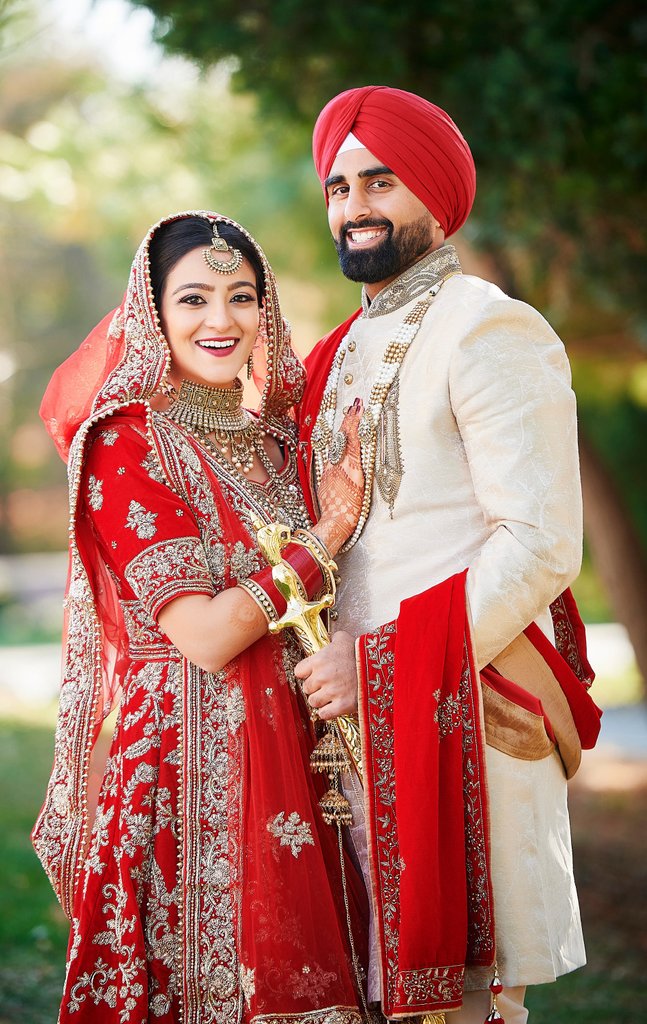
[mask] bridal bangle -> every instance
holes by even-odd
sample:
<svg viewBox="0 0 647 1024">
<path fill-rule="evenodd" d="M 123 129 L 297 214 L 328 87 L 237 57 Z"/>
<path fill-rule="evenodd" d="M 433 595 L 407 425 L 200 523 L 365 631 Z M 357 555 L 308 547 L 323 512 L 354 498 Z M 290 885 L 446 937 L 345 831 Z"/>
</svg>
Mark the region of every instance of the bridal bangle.
<svg viewBox="0 0 647 1024">
<path fill-rule="evenodd" d="M 294 531 L 299 535 L 299 539 L 287 545 L 281 552 L 282 559 L 290 564 L 298 579 L 303 598 L 309 601 L 322 590 L 325 578 L 320 560 L 301 538 L 301 534 L 307 531 Z M 268 565 L 245 580 L 240 581 L 239 585 L 247 591 L 261 609 L 269 622 L 279 620 L 287 609 L 287 601 L 276 587 L 272 574 L 272 566 Z"/>
</svg>

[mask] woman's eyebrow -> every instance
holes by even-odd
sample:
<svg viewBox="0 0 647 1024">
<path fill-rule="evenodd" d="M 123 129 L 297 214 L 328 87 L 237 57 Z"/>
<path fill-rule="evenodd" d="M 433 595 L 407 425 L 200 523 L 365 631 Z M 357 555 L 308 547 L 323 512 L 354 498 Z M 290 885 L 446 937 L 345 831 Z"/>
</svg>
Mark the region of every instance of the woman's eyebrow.
<svg viewBox="0 0 647 1024">
<path fill-rule="evenodd" d="M 210 284 L 202 283 L 198 282 L 189 283 L 183 284 L 177 287 L 172 294 L 173 295 L 177 294 L 180 291 L 185 289 L 194 288 L 212 291 L 214 290 L 214 285 Z"/>
</svg>

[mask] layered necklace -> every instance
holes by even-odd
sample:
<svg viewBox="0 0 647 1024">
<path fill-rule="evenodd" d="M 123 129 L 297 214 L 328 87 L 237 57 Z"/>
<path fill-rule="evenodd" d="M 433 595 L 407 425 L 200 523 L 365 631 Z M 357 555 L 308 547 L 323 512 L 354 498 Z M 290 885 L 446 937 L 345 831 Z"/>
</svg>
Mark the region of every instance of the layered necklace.
<svg viewBox="0 0 647 1024">
<path fill-rule="evenodd" d="M 230 453 L 230 462 L 245 474 L 249 473 L 254 463 L 254 457 L 262 448 L 262 434 L 257 422 L 242 406 L 243 386 L 240 380 L 236 377 L 233 387 L 219 387 L 206 385 L 186 380 L 182 381 L 178 394 L 167 414 L 169 418 L 193 432 L 197 431 L 204 435 L 213 435 L 217 446 L 224 457 Z"/>
<path fill-rule="evenodd" d="M 232 388 L 222 388 L 184 380 L 172 405 L 165 415 L 189 431 L 224 469 L 237 471 L 266 502 L 268 498 L 279 514 L 285 514 L 293 528 L 310 526 L 310 521 L 294 473 L 279 473 L 266 452 L 263 439 L 268 432 L 251 413 L 242 407 L 243 385 L 237 377 Z M 266 472 L 268 479 L 264 484 L 251 480 L 248 475 L 253 467 L 255 457 Z M 272 428 L 272 435 L 286 448 L 293 442 L 288 433 Z"/>
<path fill-rule="evenodd" d="M 354 532 L 341 548 L 341 552 L 347 551 L 360 536 L 370 511 L 378 440 L 378 429 L 385 401 L 398 374 L 406 353 L 416 337 L 426 313 L 445 281 L 461 270 L 452 269 L 432 286 L 405 317 L 385 350 L 364 411 L 359 426 L 362 466 L 364 474 L 364 490 L 360 515 Z M 338 387 L 341 370 L 351 339 L 350 331 L 340 345 L 330 370 L 328 379 L 311 439 L 317 484 L 320 483 L 326 460 L 336 460 L 336 450 L 344 450 L 346 438 L 341 431 L 333 432 L 338 403 Z"/>
</svg>

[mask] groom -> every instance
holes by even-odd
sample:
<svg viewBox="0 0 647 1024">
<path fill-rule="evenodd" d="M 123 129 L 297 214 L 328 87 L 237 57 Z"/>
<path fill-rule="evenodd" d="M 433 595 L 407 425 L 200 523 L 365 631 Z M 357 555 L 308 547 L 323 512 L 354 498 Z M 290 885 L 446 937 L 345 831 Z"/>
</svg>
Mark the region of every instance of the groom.
<svg viewBox="0 0 647 1024">
<path fill-rule="evenodd" d="M 582 531 L 575 402 L 564 346 L 540 313 L 486 281 L 463 274 L 457 252 L 447 240 L 466 222 L 474 199 L 476 176 L 470 148 L 450 116 L 426 99 L 397 89 L 371 86 L 340 93 L 323 109 L 314 128 L 313 150 L 341 270 L 362 285 L 361 309 L 320 342 L 307 361 L 308 389 L 300 411 L 305 483 L 316 488 L 324 458 L 343 449 L 341 419 L 356 395 L 363 399 L 362 458 L 366 480 L 361 520 L 339 561 L 339 615 L 331 646 L 297 666 L 309 702 L 326 719 L 357 710 L 358 696 L 365 766 L 366 830 L 354 828 L 353 837 L 373 899 L 376 975 L 368 988 L 387 1016 L 452 1012 L 452 1024 L 481 1024 L 502 1014 L 508 1024 L 523 1024 L 525 986 L 547 982 L 584 964 L 585 957 L 572 863 L 565 783 L 597 736 L 599 714 L 585 691 L 592 677 L 583 646 L 583 630 L 568 587 L 580 569 Z"/>
</svg>

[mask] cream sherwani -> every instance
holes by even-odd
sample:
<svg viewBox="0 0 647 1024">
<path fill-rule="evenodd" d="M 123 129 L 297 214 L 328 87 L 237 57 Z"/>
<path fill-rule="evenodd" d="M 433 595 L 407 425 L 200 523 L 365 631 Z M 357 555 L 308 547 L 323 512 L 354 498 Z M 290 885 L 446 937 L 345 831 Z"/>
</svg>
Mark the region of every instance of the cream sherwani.
<svg viewBox="0 0 647 1024">
<path fill-rule="evenodd" d="M 564 345 L 538 312 L 478 278 L 460 274 L 445 280 L 400 368 L 398 413 L 403 475 L 392 513 L 374 483 L 370 516 L 355 546 L 338 559 L 341 576 L 336 627 L 358 636 L 397 616 L 400 602 L 468 567 L 467 586 L 478 665 L 486 665 L 533 620 L 553 639 L 548 606 L 578 574 L 581 555 L 582 518 L 576 434 L 575 402 Z M 520 760 L 488 747 L 487 762 L 491 812 L 492 863 L 499 967 L 506 987 L 551 981 L 586 962 L 573 875 L 565 778 L 557 753 L 535 761 Z M 434 269 L 449 246 L 430 255 L 381 292 L 351 328 L 349 347 L 341 369 L 335 427 L 340 426 L 343 408 L 359 395 L 366 403 L 384 351 L 405 316 L 434 278 Z M 471 976 L 467 988 L 486 987 L 490 978 Z"/>
</svg>

